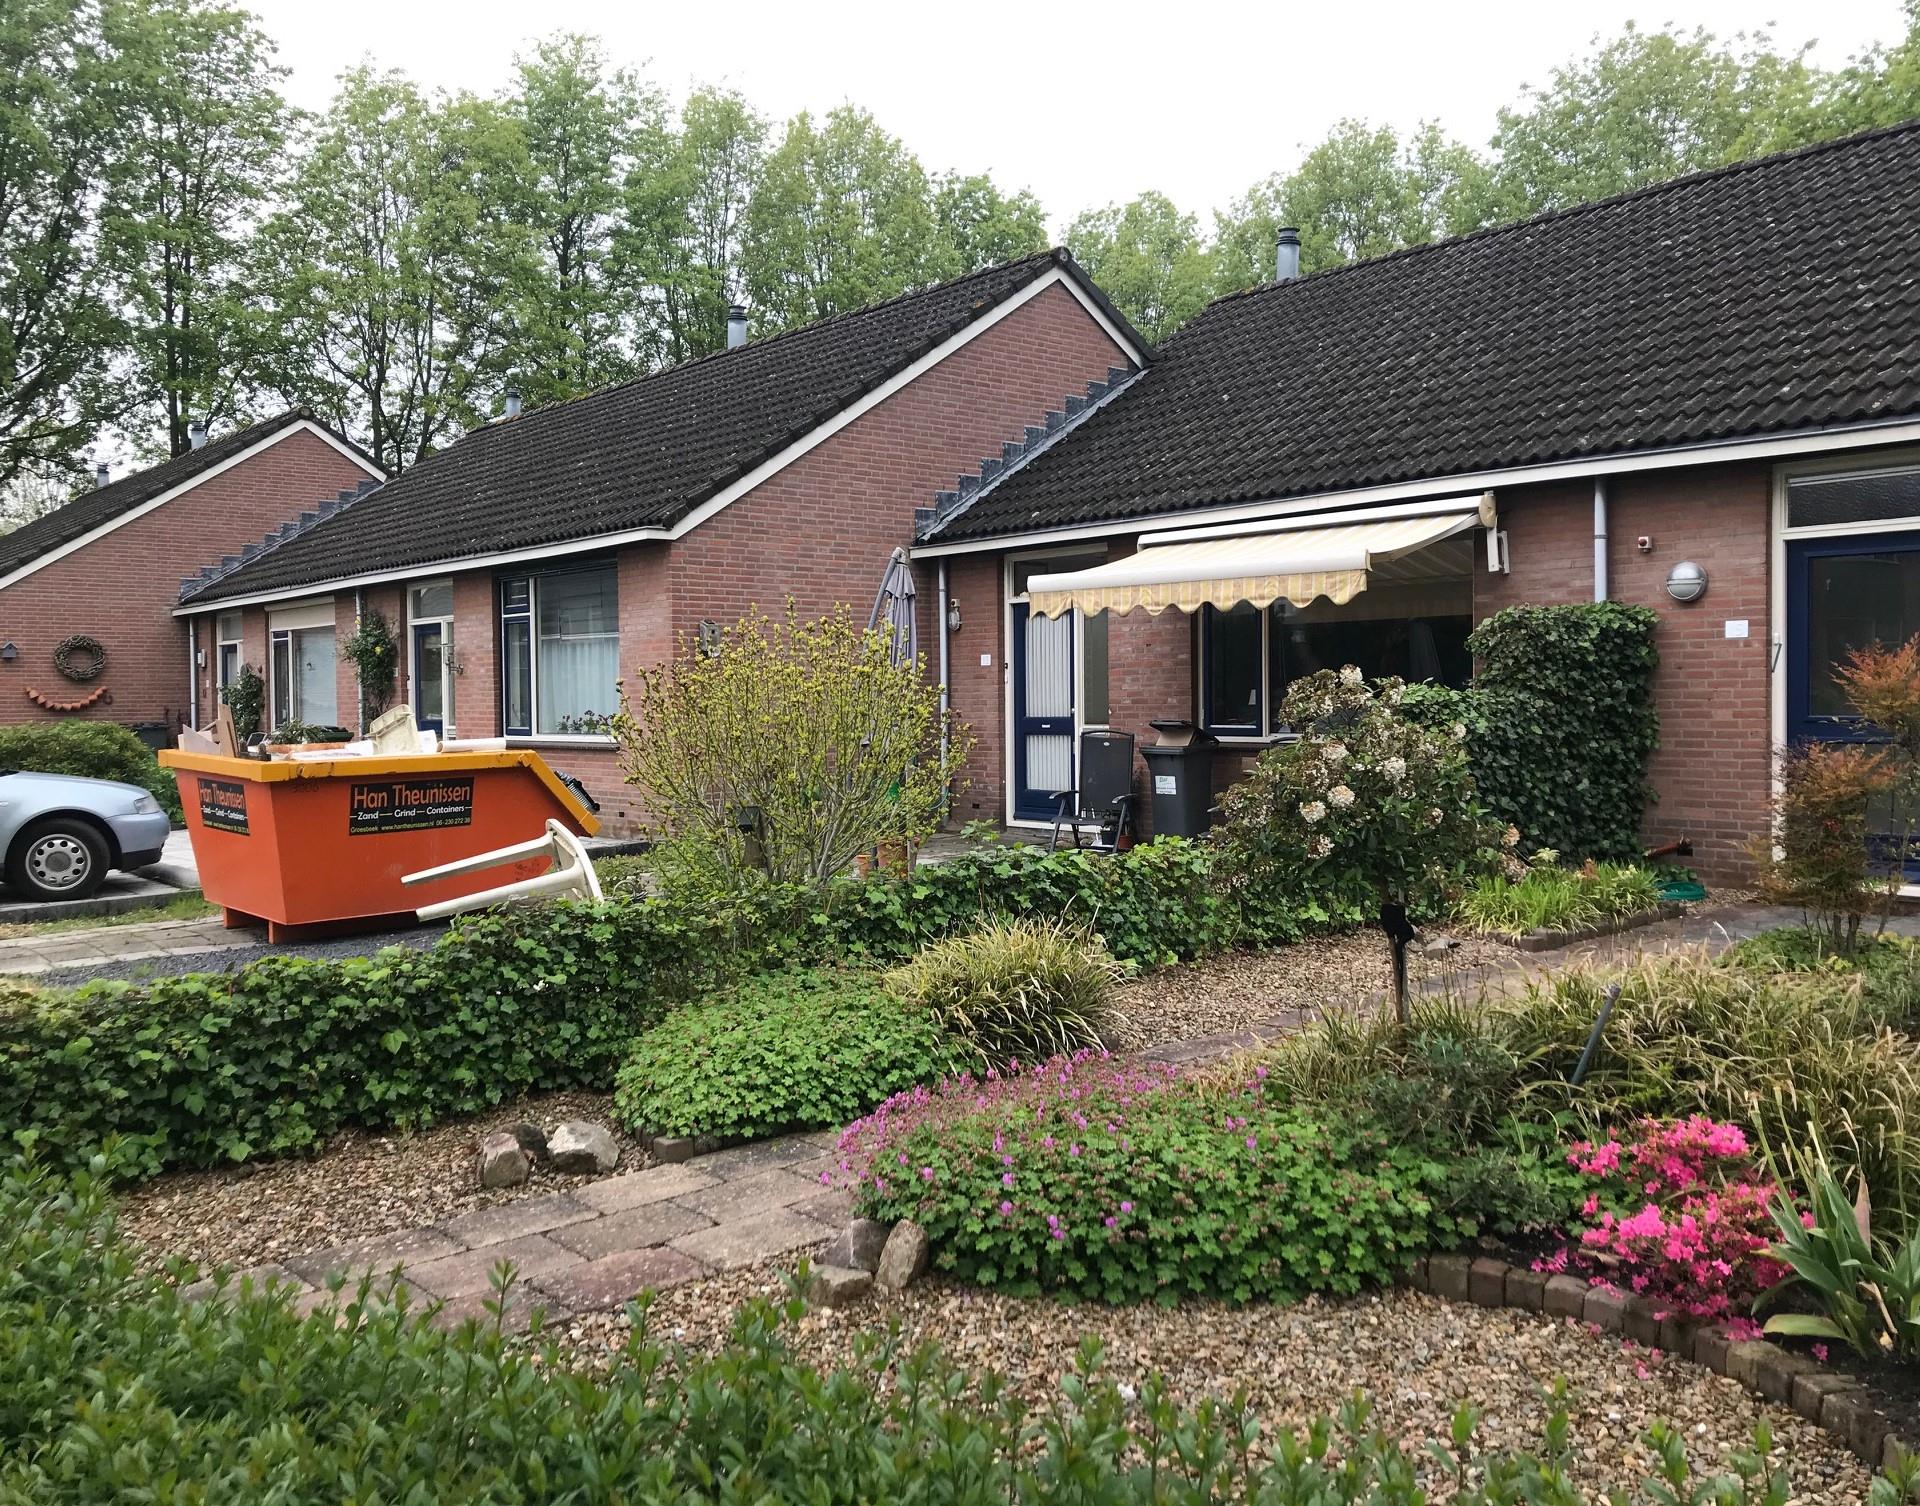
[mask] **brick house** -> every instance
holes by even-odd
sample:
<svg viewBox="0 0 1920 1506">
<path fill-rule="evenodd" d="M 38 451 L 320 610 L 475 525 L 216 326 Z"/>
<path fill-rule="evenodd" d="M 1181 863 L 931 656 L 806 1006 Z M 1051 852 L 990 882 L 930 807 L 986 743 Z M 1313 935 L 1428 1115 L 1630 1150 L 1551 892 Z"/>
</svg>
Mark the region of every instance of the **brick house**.
<svg viewBox="0 0 1920 1506">
<path fill-rule="evenodd" d="M 102 466 L 96 487 L 0 538 L 0 716 L 0 725 L 82 719 L 130 723 L 193 723 L 209 714 L 210 696 L 196 687 L 219 668 L 212 660 L 190 680 L 188 634 L 174 616 L 180 563 L 216 556 L 292 516 L 316 497 L 384 478 L 375 461 L 305 411 L 293 410 L 219 436 L 197 431 L 193 450 L 111 482 Z M 89 680 L 72 680 L 55 664 L 55 649 L 75 636 L 94 639 L 106 655 L 105 669 Z M 94 661 L 76 652 L 71 665 L 82 670 Z"/>
<path fill-rule="evenodd" d="M 1617 598 L 1658 612 L 1660 746 L 1644 833 L 1651 844 L 1689 837 L 1705 874 L 1732 877 L 1764 822 L 1775 746 L 1804 737 L 1854 737 L 1830 673 L 1849 647 L 1920 630 L 1920 193 L 1920 125 L 1910 125 L 1705 173 L 1588 206 L 1302 278 L 1284 231 L 1274 283 L 1217 301 L 1114 387 L 1012 460 L 939 500 L 912 553 L 941 577 L 964 626 L 949 647 L 952 702 L 981 734 L 961 815 L 1041 821 L 1052 790 L 1070 784 L 1078 730 L 1108 726 L 1150 739 L 1153 718 L 1191 718 L 1222 739 L 1215 782 L 1229 782 L 1259 749 L 1287 735 L 1276 711 L 1289 678 L 1325 665 L 1460 683 L 1471 670 L 1463 643 L 1474 622 L 1511 603 Z"/>
<path fill-rule="evenodd" d="M 662 661 L 704 622 L 728 625 L 753 605 L 776 614 L 789 596 L 806 616 L 848 603 L 864 618 L 896 549 L 911 545 L 917 511 L 957 475 L 1022 447 L 1048 420 L 1137 372 L 1147 347 L 1064 252 L 1053 250 L 764 340 L 745 340 L 720 353 L 590 395 L 491 422 L 376 490 L 322 508 L 182 583 L 176 609 L 207 666 L 231 657 L 265 667 L 272 720 L 358 722 L 357 683 L 336 649 L 363 614 L 378 610 L 403 638 L 401 689 L 422 724 L 459 737 L 495 737 L 539 748 L 599 798 L 609 830 L 630 830 L 641 818 L 596 719 L 616 709 L 615 679 L 636 665 Z M 916 594 L 919 643 L 934 646 L 938 596 L 923 583 Z M 212 697 L 212 675 L 203 671 L 197 693 Z"/>
</svg>

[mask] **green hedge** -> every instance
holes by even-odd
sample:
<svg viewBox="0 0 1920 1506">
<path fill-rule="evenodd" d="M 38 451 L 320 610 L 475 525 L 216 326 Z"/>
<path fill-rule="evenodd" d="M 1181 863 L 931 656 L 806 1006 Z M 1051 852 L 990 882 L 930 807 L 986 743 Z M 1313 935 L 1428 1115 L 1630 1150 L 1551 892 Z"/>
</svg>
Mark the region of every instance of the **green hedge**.
<svg viewBox="0 0 1920 1506">
<path fill-rule="evenodd" d="M 1484 621 L 1467 640 L 1478 664 L 1473 686 L 1464 692 L 1435 686 L 1410 687 L 1404 704 L 1409 714 L 1428 725 L 1466 724 L 1471 767 L 1482 801 L 1493 814 L 1520 829 L 1524 853 L 1550 848 L 1567 860 L 1635 860 L 1642 854 L 1641 820 L 1651 793 L 1646 768 L 1659 739 L 1654 697 L 1656 613 L 1647 608 L 1604 602 L 1507 608 Z"/>
<path fill-rule="evenodd" d="M 795 964 L 904 958 L 927 939 L 972 926 L 983 913 L 1088 916 L 1120 956 L 1155 961 L 1220 949 L 1236 935 L 1232 907 L 1208 886 L 1205 848 L 1169 840 L 1114 858 L 998 847 L 894 881 L 843 880 L 821 894 L 772 886 L 743 896 L 671 894 L 648 900 L 516 908 L 463 919 L 431 949 L 390 948 L 369 959 L 262 959 L 235 972 L 96 984 L 76 993 L 20 991 L 0 998 L 0 1134 L 71 1164 L 112 1134 L 127 1142 L 131 1174 L 307 1150 L 346 1124 L 412 1126 L 498 1104 L 528 1091 L 610 1087 L 633 1039 L 673 1007 L 728 979 Z"/>
<path fill-rule="evenodd" d="M 35 771 L 121 781 L 149 790 L 177 825 L 182 819 L 175 777 L 158 765 L 154 753 L 129 728 L 110 722 L 71 721 L 58 723 L 30 724 L 0 728 L 0 769 Z"/>
</svg>

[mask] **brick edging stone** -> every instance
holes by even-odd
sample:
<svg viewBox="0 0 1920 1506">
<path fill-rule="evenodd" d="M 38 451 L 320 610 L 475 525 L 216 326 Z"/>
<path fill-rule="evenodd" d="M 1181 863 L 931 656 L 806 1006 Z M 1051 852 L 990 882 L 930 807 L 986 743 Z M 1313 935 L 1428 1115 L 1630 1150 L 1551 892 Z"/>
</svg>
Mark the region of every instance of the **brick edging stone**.
<svg viewBox="0 0 1920 1506">
<path fill-rule="evenodd" d="M 1521 951 L 1533 953 L 1555 950 L 1584 941 L 1621 933 L 1649 925 L 1681 918 L 1686 914 L 1684 902 L 1661 901 L 1651 908 L 1595 925 L 1565 929 L 1543 929 L 1522 933 L 1491 933 L 1488 939 L 1506 943 Z"/>
<path fill-rule="evenodd" d="M 1644 1298 L 1572 1276 L 1537 1272 L 1497 1258 L 1454 1253 L 1425 1255 L 1412 1262 L 1401 1283 L 1440 1298 L 1492 1308 L 1504 1307 L 1575 1319 L 1698 1364 L 1798 1413 L 1835 1436 L 1873 1469 L 1890 1469 L 1901 1454 L 1913 1451 L 1874 1407 L 1865 1389 L 1850 1374 L 1822 1369 L 1809 1360 L 1765 1340 L 1738 1340 L 1719 1325 L 1701 1324 L 1668 1313 Z"/>
</svg>

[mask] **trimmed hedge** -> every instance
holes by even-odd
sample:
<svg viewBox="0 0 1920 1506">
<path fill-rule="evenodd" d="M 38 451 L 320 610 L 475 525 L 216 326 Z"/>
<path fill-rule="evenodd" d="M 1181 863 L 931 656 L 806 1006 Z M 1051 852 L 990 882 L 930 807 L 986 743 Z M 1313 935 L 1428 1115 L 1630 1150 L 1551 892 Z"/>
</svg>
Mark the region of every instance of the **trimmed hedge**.
<svg viewBox="0 0 1920 1506">
<path fill-rule="evenodd" d="M 1430 685 L 1409 686 L 1403 704 L 1407 713 L 1429 726 L 1465 723 L 1471 768 L 1481 799 L 1491 813 L 1520 830 L 1524 853 L 1552 848 L 1565 861 L 1638 859 L 1643 851 L 1639 825 L 1650 796 L 1647 763 L 1659 740 L 1653 694 L 1657 615 L 1650 609 L 1611 602 L 1509 607 L 1482 622 L 1467 641 L 1479 664 L 1473 686 L 1465 691 Z"/>
<path fill-rule="evenodd" d="M 67 721 L 59 723 L 22 725 L 0 728 L 0 769 L 43 772 L 121 781 L 148 790 L 177 825 L 183 820 L 174 775 L 158 766 L 154 753 L 130 729 L 112 722 Z"/>
<path fill-rule="evenodd" d="M 610 1087 L 632 1041 L 674 1007 L 731 978 L 797 964 L 902 958 L 929 940 L 999 913 L 1086 916 L 1103 930 L 1118 955 L 1155 961 L 1223 948 L 1235 935 L 1232 907 L 1209 887 L 1206 849 L 1168 840 L 1114 858 L 999 847 L 893 881 L 839 881 L 825 894 L 770 886 L 755 893 L 520 907 L 462 919 L 431 949 L 397 947 L 347 961 L 267 958 L 233 972 L 94 984 L 76 993 L 24 990 L 0 997 L 0 1135 L 73 1165 L 111 1134 L 124 1140 L 129 1174 L 307 1151 L 347 1124 L 408 1127 L 487 1108 L 531 1091 Z"/>
</svg>

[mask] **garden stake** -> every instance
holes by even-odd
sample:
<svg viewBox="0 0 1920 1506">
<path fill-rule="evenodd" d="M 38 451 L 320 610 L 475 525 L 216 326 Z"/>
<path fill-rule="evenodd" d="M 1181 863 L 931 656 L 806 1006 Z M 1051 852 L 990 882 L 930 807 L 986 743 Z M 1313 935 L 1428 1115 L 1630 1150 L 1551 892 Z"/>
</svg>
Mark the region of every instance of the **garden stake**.
<svg viewBox="0 0 1920 1506">
<path fill-rule="evenodd" d="M 1379 923 L 1389 940 L 1392 959 L 1394 998 L 1397 1017 L 1403 1028 L 1411 1023 L 1408 996 L 1406 946 L 1417 933 L 1408 918 L 1405 904 L 1389 900 L 1382 902 L 1379 913 Z"/>
<path fill-rule="evenodd" d="M 1621 983 L 1615 982 L 1608 986 L 1591 1032 L 1570 1079 L 1570 1085 L 1578 1086 L 1588 1069 L 1621 991 Z"/>
</svg>

